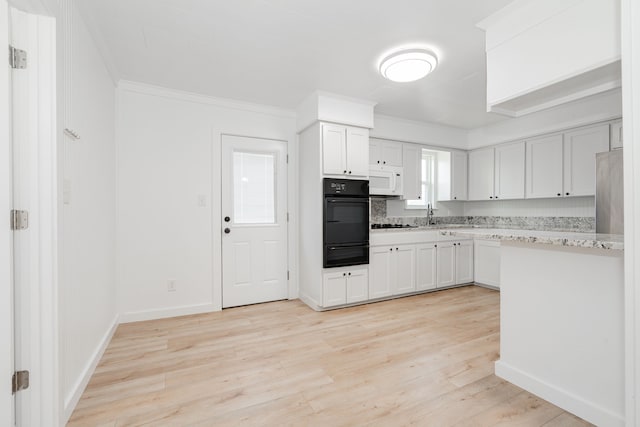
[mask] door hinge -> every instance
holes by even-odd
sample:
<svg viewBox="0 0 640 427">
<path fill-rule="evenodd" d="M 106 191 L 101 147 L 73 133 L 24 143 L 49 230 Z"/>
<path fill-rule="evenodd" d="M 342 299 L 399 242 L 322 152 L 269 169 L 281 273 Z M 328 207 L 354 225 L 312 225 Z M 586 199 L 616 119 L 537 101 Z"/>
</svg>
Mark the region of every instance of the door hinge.
<svg viewBox="0 0 640 427">
<path fill-rule="evenodd" d="M 11 226 L 11 230 L 23 230 L 28 228 L 29 224 L 29 216 L 28 211 L 24 210 L 12 210 L 10 217 Z"/>
<path fill-rule="evenodd" d="M 14 46 L 9 46 L 9 63 L 12 69 L 27 69 L 27 52 L 23 50 L 12 47 Z"/>
<path fill-rule="evenodd" d="M 289 161 L 289 156 L 287 153 L 286 158 L 286 162 L 288 165 Z"/>
<path fill-rule="evenodd" d="M 25 370 L 23 371 L 19 371 L 15 372 L 12 378 L 12 395 L 19 391 L 24 390 L 29 388 L 29 371 Z"/>
</svg>

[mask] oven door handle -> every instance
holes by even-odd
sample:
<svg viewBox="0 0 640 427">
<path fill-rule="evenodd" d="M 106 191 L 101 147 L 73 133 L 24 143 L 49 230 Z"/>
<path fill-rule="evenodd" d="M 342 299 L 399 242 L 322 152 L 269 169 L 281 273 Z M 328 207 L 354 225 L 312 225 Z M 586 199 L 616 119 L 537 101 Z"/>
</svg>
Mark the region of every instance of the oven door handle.
<svg viewBox="0 0 640 427">
<path fill-rule="evenodd" d="M 368 244 L 354 244 L 352 245 L 332 246 L 327 247 L 327 249 L 331 251 L 340 249 L 349 248 L 359 247 L 368 249 L 371 246 Z"/>
<path fill-rule="evenodd" d="M 364 204 L 369 203 L 369 199 L 365 197 L 361 198 L 336 198 L 326 199 L 327 203 L 362 203 Z"/>
</svg>

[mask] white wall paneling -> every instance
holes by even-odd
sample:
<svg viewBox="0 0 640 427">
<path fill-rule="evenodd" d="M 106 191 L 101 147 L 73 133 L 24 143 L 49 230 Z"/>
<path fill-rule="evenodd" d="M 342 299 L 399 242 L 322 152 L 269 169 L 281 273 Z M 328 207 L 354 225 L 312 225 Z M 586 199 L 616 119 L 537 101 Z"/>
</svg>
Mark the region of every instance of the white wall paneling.
<svg viewBox="0 0 640 427">
<path fill-rule="evenodd" d="M 220 154 L 221 134 L 236 135 L 288 141 L 290 166 L 288 187 L 290 216 L 289 233 L 290 298 L 297 298 L 297 255 L 297 183 L 295 129 L 295 115 L 290 112 L 172 91 L 123 81 L 119 86 L 118 145 L 118 305 L 123 321 L 136 320 L 221 309 L 221 255 Z M 168 292 L 167 284 L 170 279 L 176 282 L 176 292 Z M 204 198 L 205 206 L 199 205 L 198 200 Z"/>
</svg>

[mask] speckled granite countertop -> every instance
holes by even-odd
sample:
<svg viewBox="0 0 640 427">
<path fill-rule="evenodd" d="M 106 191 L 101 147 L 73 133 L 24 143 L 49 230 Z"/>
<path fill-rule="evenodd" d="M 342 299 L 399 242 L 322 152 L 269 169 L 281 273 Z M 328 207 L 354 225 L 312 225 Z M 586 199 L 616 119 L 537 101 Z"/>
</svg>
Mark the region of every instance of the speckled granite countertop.
<svg viewBox="0 0 640 427">
<path fill-rule="evenodd" d="M 548 244 L 562 246 L 619 250 L 624 250 L 624 240 L 623 235 L 602 234 L 596 233 L 569 232 L 529 230 L 473 228 L 451 228 L 447 229 L 439 229 L 440 234 L 446 236 L 457 236 L 470 238 L 513 241 L 527 243 L 535 243 Z"/>
</svg>

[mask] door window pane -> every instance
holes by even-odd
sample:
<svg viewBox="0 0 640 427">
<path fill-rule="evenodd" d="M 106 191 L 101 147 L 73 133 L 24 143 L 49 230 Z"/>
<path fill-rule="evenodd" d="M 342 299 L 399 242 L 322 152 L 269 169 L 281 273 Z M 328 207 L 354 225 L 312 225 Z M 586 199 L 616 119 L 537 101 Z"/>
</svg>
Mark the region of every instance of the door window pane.
<svg viewBox="0 0 640 427">
<path fill-rule="evenodd" d="M 233 179 L 234 215 L 234 224 L 254 224 L 275 223 L 275 181 L 276 161 L 275 154 L 265 153 L 233 152 L 233 167 L 234 175 Z"/>
</svg>

